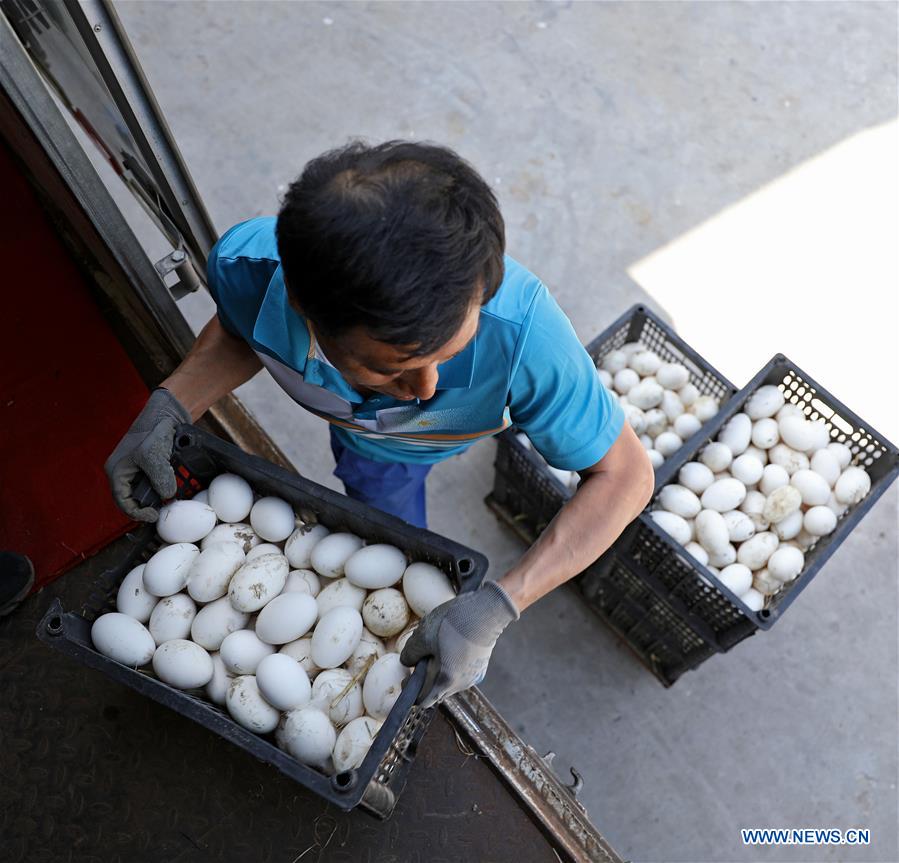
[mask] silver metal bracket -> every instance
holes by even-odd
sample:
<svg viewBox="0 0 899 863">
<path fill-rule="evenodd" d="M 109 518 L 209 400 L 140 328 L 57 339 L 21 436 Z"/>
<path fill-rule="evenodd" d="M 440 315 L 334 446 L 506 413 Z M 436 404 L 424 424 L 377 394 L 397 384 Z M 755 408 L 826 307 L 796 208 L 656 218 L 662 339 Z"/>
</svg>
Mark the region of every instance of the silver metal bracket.
<svg viewBox="0 0 899 863">
<path fill-rule="evenodd" d="M 202 284 L 190 259 L 185 250 L 179 248 L 174 250 L 166 256 L 153 264 L 157 272 L 163 280 L 174 271 L 178 277 L 178 281 L 168 289 L 176 301 L 188 294 L 197 291 Z"/>
</svg>

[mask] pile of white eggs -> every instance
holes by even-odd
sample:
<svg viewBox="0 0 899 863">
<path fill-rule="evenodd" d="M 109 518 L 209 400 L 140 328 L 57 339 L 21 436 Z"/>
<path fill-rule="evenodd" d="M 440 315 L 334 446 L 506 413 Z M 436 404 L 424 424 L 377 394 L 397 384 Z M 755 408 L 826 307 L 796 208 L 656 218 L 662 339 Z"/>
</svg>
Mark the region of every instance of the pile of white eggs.
<svg viewBox="0 0 899 863">
<path fill-rule="evenodd" d="M 632 342 L 610 351 L 601 360 L 597 372 L 604 386 L 623 408 L 626 420 L 639 437 L 648 454 L 654 469 L 658 468 L 710 419 L 719 412 L 719 401 L 712 396 L 700 394 L 695 385 L 689 382 L 690 372 L 684 364 L 663 362 L 659 355 L 638 342 Z M 580 479 L 577 472 L 560 469 L 548 464 L 541 457 L 547 470 L 567 488 L 574 492 Z M 525 434 L 518 433 L 515 438 L 527 449 L 534 449 Z"/>
<path fill-rule="evenodd" d="M 701 395 L 695 385 L 690 382 L 690 372 L 684 364 L 664 362 L 657 353 L 634 341 L 611 351 L 602 358 L 598 370 L 600 379 L 622 407 L 627 421 L 639 437 L 656 469 L 719 411 L 719 400 L 709 395 Z"/>
<path fill-rule="evenodd" d="M 420 617 L 455 595 L 451 580 L 439 569 L 425 562 L 409 562 L 401 550 L 388 544 L 365 544 L 362 538 L 347 532 L 331 532 L 320 524 L 303 524 L 289 503 L 277 497 L 256 498 L 250 485 L 236 474 L 221 474 L 194 499 L 174 501 L 161 509 L 157 530 L 163 545 L 148 561 L 129 572 L 118 589 L 116 611 L 97 617 L 91 629 L 97 651 L 133 669 L 150 665 L 156 678 L 179 690 L 200 690 L 244 728 L 259 734 L 273 733 L 278 746 L 301 762 L 331 774 L 359 767 L 411 670 L 400 663 L 401 651 Z"/>
<path fill-rule="evenodd" d="M 786 402 L 780 387 L 768 384 L 755 391 L 710 444 L 679 471 L 678 481 L 660 489 L 651 518 L 755 612 L 762 609 L 772 597 L 796 579 L 805 568 L 805 555 L 821 538 L 833 533 L 842 514 L 869 494 L 871 478 L 863 468 L 851 465 L 852 453 L 845 444 L 833 442 L 824 420 L 808 421 L 800 406 Z"/>
</svg>

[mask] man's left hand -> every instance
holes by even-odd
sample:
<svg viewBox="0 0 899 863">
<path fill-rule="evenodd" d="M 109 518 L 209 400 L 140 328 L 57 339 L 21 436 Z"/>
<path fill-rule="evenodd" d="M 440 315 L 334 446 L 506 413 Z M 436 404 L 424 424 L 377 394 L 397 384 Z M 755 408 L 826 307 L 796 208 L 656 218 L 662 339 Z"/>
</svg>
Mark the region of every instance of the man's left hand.
<svg viewBox="0 0 899 863">
<path fill-rule="evenodd" d="M 487 581 L 476 591 L 462 594 L 436 607 L 422 619 L 407 642 L 401 656 L 402 663 L 411 667 L 424 657 L 431 657 L 424 685 L 416 703 L 428 708 L 445 697 L 479 683 L 483 678 L 496 640 L 509 623 L 519 618 L 519 610 L 506 591 L 497 582 Z"/>
</svg>

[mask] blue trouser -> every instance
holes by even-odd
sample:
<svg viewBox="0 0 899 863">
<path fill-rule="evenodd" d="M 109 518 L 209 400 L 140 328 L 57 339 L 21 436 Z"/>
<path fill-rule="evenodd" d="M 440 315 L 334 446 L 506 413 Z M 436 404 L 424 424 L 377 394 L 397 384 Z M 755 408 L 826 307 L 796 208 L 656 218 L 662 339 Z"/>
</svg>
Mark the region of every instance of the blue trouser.
<svg viewBox="0 0 899 863">
<path fill-rule="evenodd" d="M 417 527 L 427 528 L 425 492 L 425 479 L 432 466 L 427 464 L 381 462 L 367 458 L 345 447 L 338 439 L 332 426 L 330 430 L 331 448 L 337 463 L 333 474 L 343 482 L 348 496 L 400 518 Z"/>
</svg>

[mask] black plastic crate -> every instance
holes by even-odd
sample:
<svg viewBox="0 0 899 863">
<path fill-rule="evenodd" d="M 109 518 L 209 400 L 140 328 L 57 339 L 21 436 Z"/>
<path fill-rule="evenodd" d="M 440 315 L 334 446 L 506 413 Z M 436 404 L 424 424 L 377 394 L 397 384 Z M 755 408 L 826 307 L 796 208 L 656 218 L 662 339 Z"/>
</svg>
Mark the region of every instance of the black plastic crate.
<svg viewBox="0 0 899 863">
<path fill-rule="evenodd" d="M 726 651 L 758 630 L 772 627 L 899 474 L 899 450 L 783 355 L 777 354 L 728 404 L 698 446 L 678 454 L 673 461 L 672 480 L 684 464 L 694 459 L 706 444 L 714 440 L 727 421 L 742 409 L 748 398 L 762 385 L 776 385 L 784 392 L 787 402 L 799 405 L 810 420 L 823 419 L 829 428 L 832 441 L 846 444 L 852 452 L 852 464 L 866 469 L 871 478 L 871 489 L 866 497 L 841 516 L 833 533 L 820 539 L 805 555 L 806 566 L 799 576 L 771 598 L 763 609 L 757 612 L 751 610 L 717 580 L 714 575 L 657 526 L 646 511 L 625 531 L 613 547 L 612 554 L 623 561 L 647 583 L 651 583 L 679 615 L 704 637 L 712 651 Z M 591 579 L 589 571 L 582 576 L 586 583 Z"/>
<path fill-rule="evenodd" d="M 152 524 L 133 533 L 134 547 L 125 561 L 99 578 L 81 612 L 66 612 L 56 599 L 38 625 L 37 636 L 56 649 L 197 722 L 264 761 L 347 812 L 358 805 L 381 818 L 389 816 L 403 788 L 419 742 L 433 717 L 434 708 L 423 710 L 413 705 L 424 683 L 427 661 L 418 663 L 359 768 L 330 777 L 299 762 L 275 746 L 273 735 L 256 735 L 234 722 L 227 711 L 193 693 L 174 689 L 156 679 L 151 670 L 141 671 L 123 666 L 94 650 L 89 629 L 98 615 L 115 609 L 116 592 L 124 576 L 135 566 L 147 560 L 161 544 Z M 222 471 L 244 476 L 258 495 L 277 495 L 292 504 L 302 520 L 356 533 L 368 542 L 387 542 L 401 548 L 412 560 L 429 562 L 446 572 L 460 593 L 474 590 L 483 582 L 488 564 L 484 556 L 461 545 L 344 496 L 243 451 L 195 427 L 187 425 L 178 428 L 172 461 L 179 481 L 178 497 L 191 497 Z"/>
<path fill-rule="evenodd" d="M 582 597 L 597 615 L 625 641 L 644 665 L 666 686 L 672 685 L 684 672 L 696 667 L 717 651 L 710 643 L 701 621 L 697 622 L 683 606 L 666 598 L 664 590 L 640 568 L 610 552 L 578 577 L 576 583 Z"/>
<path fill-rule="evenodd" d="M 486 502 L 517 531 L 525 541 L 533 542 L 563 505 L 574 493 L 548 472 L 540 456 L 517 441 L 515 428 L 498 435 L 494 487 Z M 586 346 L 596 365 L 611 351 L 629 342 L 639 341 L 655 352 L 665 361 L 683 363 L 690 372 L 690 380 L 702 395 L 710 395 L 719 398 L 721 410 L 738 389 L 726 377 L 695 351 L 667 324 L 645 306 L 637 304 L 632 307 Z M 672 476 L 672 465 L 682 452 L 690 451 L 706 437 L 716 418 L 706 423 L 656 470 L 656 489 L 666 484 Z"/>
</svg>

